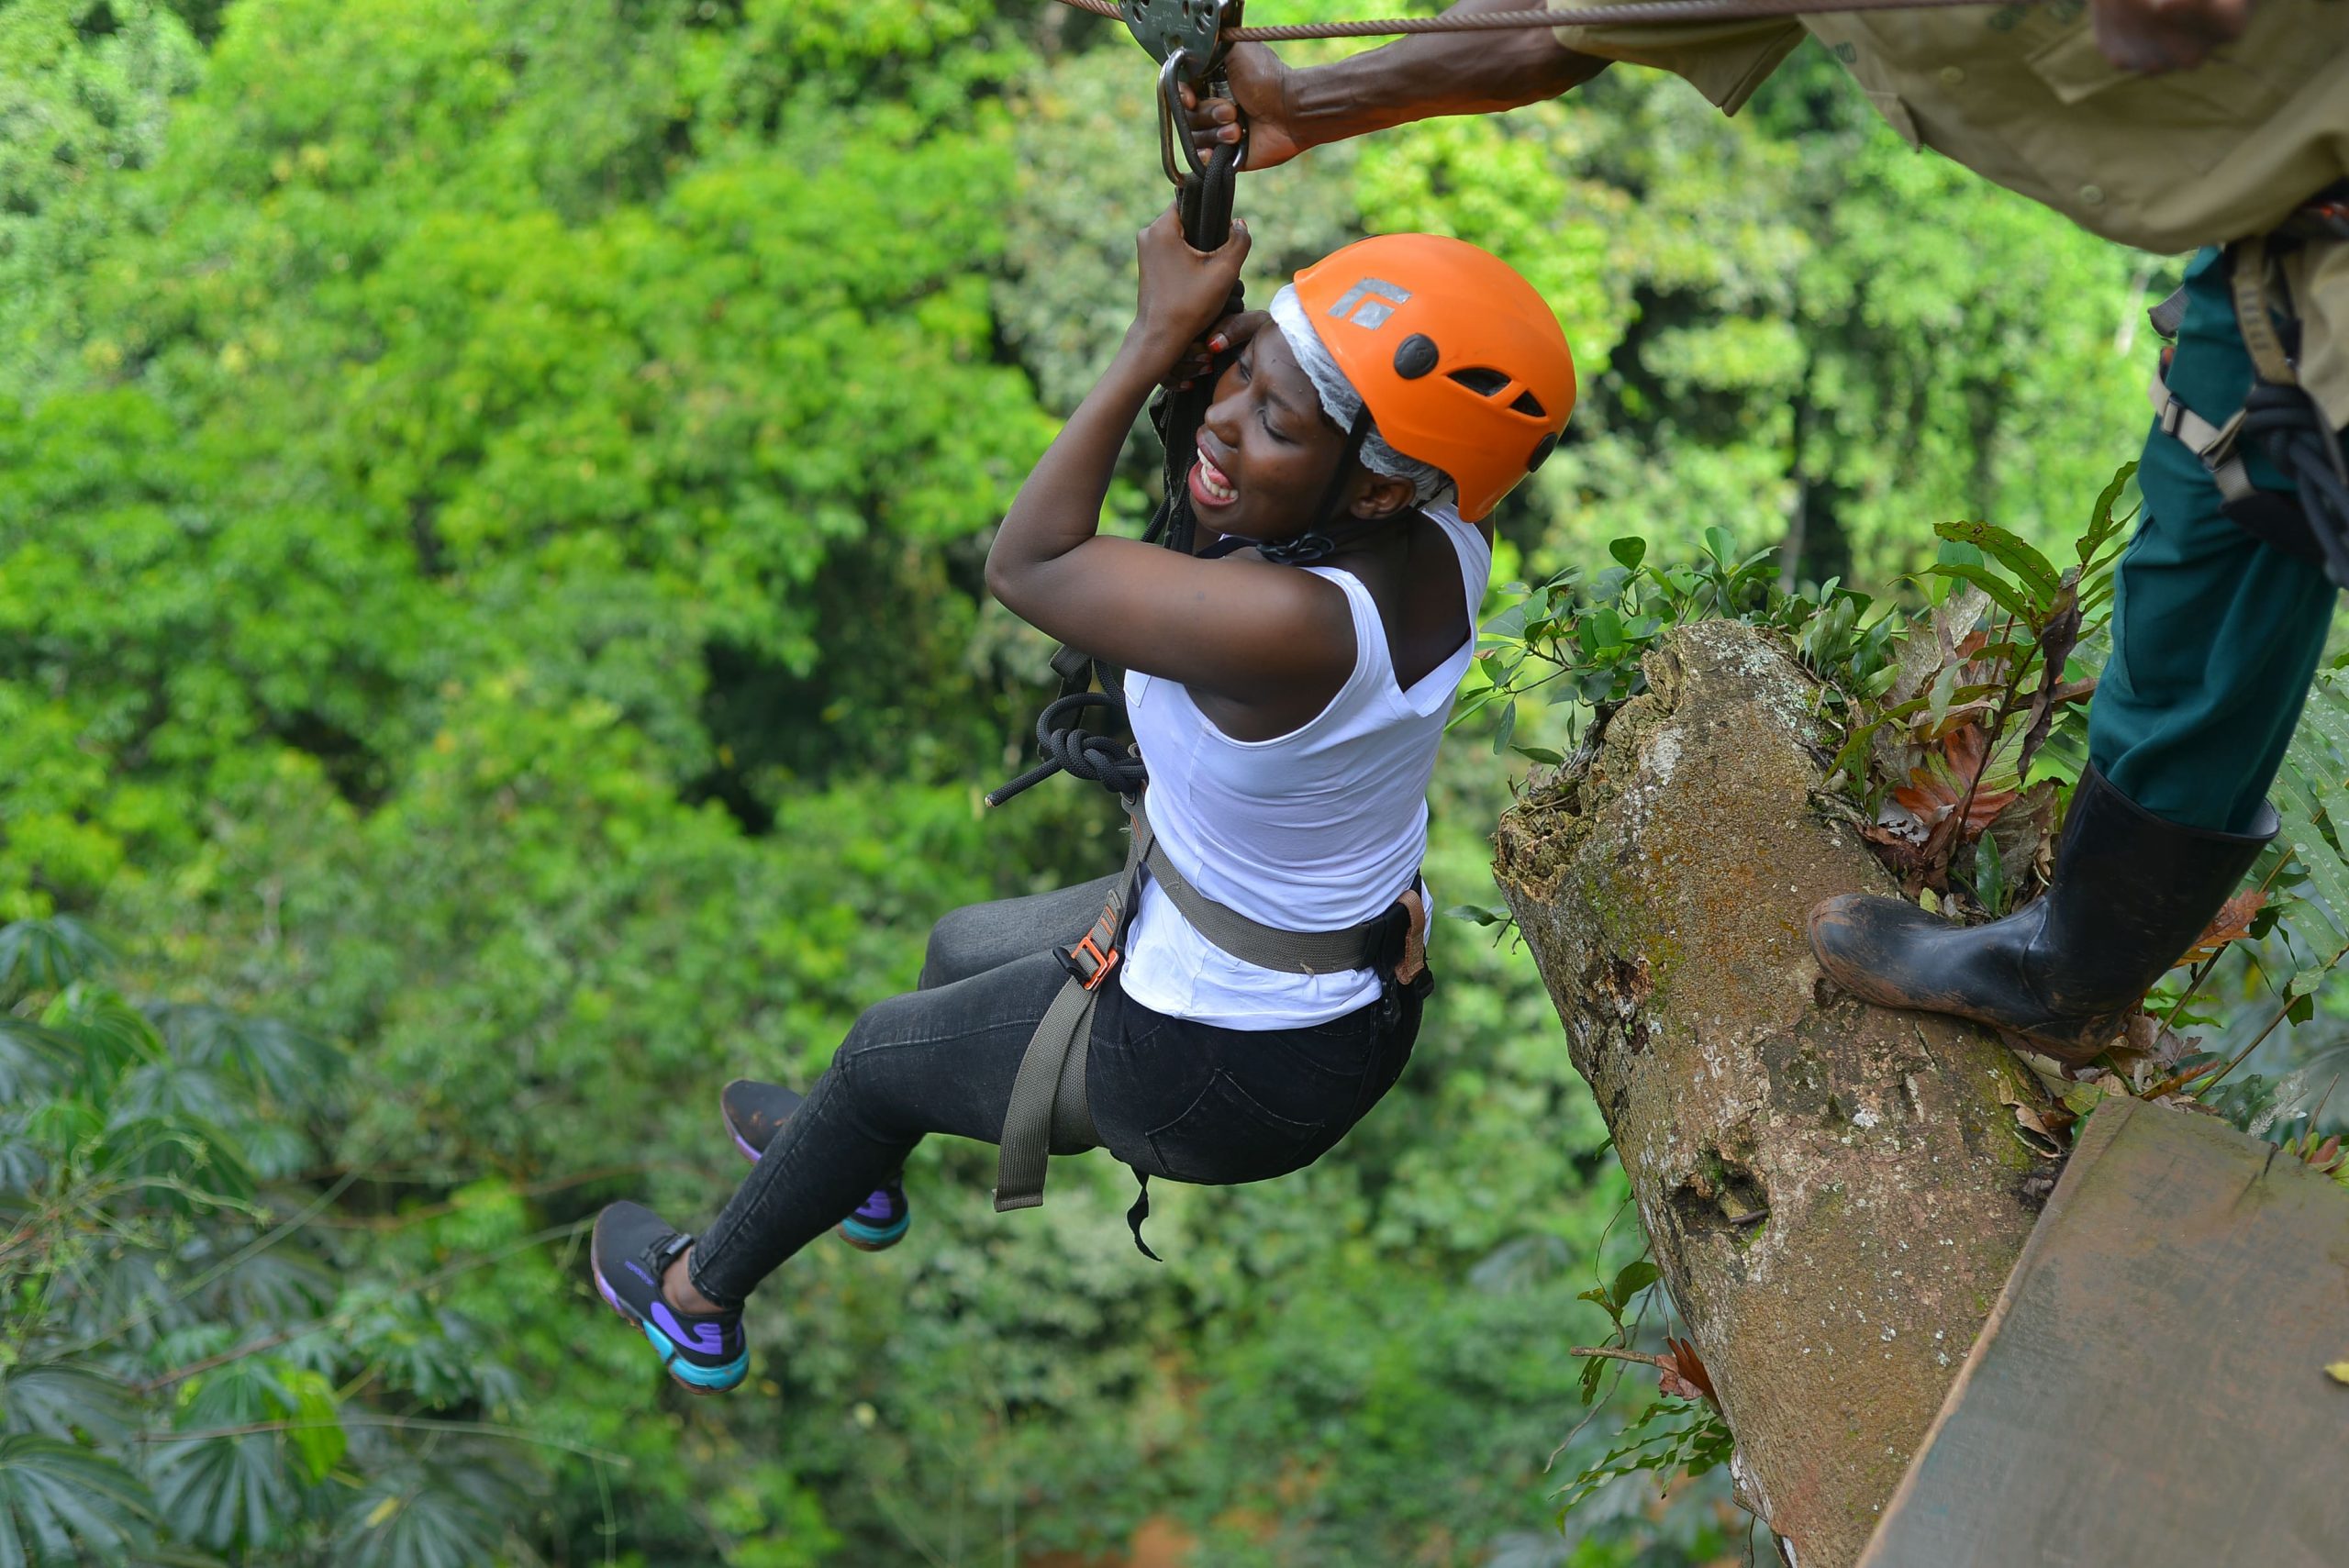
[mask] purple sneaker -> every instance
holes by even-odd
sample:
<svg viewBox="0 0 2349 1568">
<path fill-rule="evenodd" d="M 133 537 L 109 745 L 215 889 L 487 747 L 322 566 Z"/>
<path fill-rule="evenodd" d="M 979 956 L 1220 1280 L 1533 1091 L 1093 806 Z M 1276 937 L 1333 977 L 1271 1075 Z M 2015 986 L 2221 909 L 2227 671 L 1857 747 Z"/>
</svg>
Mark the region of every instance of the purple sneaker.
<svg viewBox="0 0 2349 1568">
<path fill-rule="evenodd" d="M 730 1082 L 721 1093 L 721 1114 L 736 1148 L 749 1161 L 756 1162 L 777 1131 L 804 1101 L 803 1095 L 784 1086 L 748 1080 Z M 899 1177 L 894 1177 L 871 1194 L 839 1227 L 839 1235 L 851 1245 L 867 1252 L 885 1250 L 903 1239 L 910 1225 L 910 1211 Z"/>
<path fill-rule="evenodd" d="M 671 1262 L 691 1243 L 693 1237 L 675 1231 L 649 1208 L 623 1201 L 607 1207 L 597 1218 L 591 1244 L 591 1268 L 600 1296 L 614 1311 L 645 1335 L 672 1377 L 697 1394 L 727 1391 L 742 1382 L 749 1366 L 740 1311 L 704 1315 L 680 1314 L 664 1297 L 660 1282 Z"/>
</svg>

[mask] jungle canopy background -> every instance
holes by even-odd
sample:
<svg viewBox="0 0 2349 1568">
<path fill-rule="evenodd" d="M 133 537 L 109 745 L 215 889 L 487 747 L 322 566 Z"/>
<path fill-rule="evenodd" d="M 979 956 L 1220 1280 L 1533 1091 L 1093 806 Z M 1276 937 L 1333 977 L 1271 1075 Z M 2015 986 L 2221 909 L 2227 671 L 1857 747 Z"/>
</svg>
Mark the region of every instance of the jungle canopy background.
<svg viewBox="0 0 2349 1568">
<path fill-rule="evenodd" d="M 688 1402 L 584 1284 L 584 1222 L 624 1194 L 698 1223 L 739 1172 L 714 1110 L 728 1077 L 812 1078 L 858 1007 L 911 982 L 929 920 L 952 905 L 1098 874 L 1119 857 L 1109 803 L 1063 784 L 983 817 L 976 795 L 1019 764 L 1047 649 L 982 593 L 991 526 L 1127 320 L 1132 234 L 1162 206 L 1144 59 L 1118 28 L 1034 0 L 190 0 L 0 4 L 0 1188 L 31 1194 L 0 1257 L 0 1535 L 169 1562 L 1072 1566 L 1197 1540 L 1196 1564 L 1684 1565 L 1743 1555 L 1717 1477 L 1663 1506 L 1633 1477 L 1557 1524 L 1552 1493 L 1611 1430 L 1578 1421 L 1571 1345 L 1606 1328 L 1581 1293 L 1640 1247 L 1601 1126 L 1524 957 L 1458 923 L 1438 932 L 1442 990 L 1405 1084 L 1333 1157 L 1278 1184 L 1156 1194 L 1157 1267 L 1127 1240 L 1122 1173 L 1099 1155 L 1069 1165 L 1041 1214 L 991 1213 L 991 1151 L 933 1143 L 913 1163 L 911 1239 L 880 1258 L 819 1244 L 755 1301 L 753 1382 L 727 1400 Z M 1826 56 L 1807 48 L 1732 121 L 1671 80 L 1619 69 L 1562 104 L 1405 129 L 1242 181 L 1260 300 L 1283 272 L 1364 231 L 1424 228 L 1490 247 L 1544 288 L 1575 341 L 1586 391 L 1562 454 L 1501 513 L 1502 577 L 1603 556 L 1619 534 L 1681 551 L 1714 525 L 1748 549 L 1792 540 L 1788 576 L 1898 592 L 1943 518 L 1982 515 L 2043 542 L 2066 537 L 2142 429 L 2140 306 L 2171 264 L 2112 249 L 1900 143 Z M 1458 735 L 1438 785 L 1438 902 L 1490 903 L 1483 841 L 1522 761 Z M 1152 455 L 1139 439 L 1113 507 L 1129 525 L 1147 509 Z"/>
</svg>

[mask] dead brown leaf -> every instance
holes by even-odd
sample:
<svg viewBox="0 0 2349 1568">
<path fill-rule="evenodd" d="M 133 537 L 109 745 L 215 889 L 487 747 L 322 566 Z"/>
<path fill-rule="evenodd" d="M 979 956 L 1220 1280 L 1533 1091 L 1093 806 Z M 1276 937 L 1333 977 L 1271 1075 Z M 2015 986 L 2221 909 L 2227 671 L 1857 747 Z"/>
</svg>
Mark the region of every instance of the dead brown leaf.
<svg viewBox="0 0 2349 1568">
<path fill-rule="evenodd" d="M 1941 764 L 1912 769 L 1908 785 L 1891 791 L 1891 799 L 1930 829 L 1939 829 L 1947 822 L 1953 834 L 1956 828 L 1954 816 L 1962 801 L 1965 803 L 1965 825 L 1969 838 L 1979 836 L 2018 796 L 2017 790 L 1982 788 L 1977 782 L 1987 761 L 1987 742 L 1978 726 L 1968 725 L 1950 733 L 1941 742 Z M 1936 846 L 1929 834 L 1929 847 L 1947 847 L 1944 833 L 1943 845 Z"/>
<path fill-rule="evenodd" d="M 2065 1146 L 2064 1133 L 2076 1118 L 2061 1105 L 2032 1105 L 2022 1097 L 2013 1086 L 2002 1084 L 1998 1095 L 2014 1117 L 2018 1139 L 2035 1152 L 2050 1158 L 2062 1154 Z"/>
<path fill-rule="evenodd" d="M 2226 901 L 2197 939 L 2193 947 L 2177 962 L 2181 964 L 2195 963 L 2219 953 L 2228 943 L 2248 938 L 2250 925 L 2267 902 L 2267 894 L 2262 889 L 2245 889 Z"/>
<path fill-rule="evenodd" d="M 1691 1340 L 1667 1336 L 1669 1353 L 1656 1357 L 1662 1393 L 1691 1401 L 1701 1399 L 1720 1412 L 1720 1403 L 1708 1370 Z"/>
</svg>

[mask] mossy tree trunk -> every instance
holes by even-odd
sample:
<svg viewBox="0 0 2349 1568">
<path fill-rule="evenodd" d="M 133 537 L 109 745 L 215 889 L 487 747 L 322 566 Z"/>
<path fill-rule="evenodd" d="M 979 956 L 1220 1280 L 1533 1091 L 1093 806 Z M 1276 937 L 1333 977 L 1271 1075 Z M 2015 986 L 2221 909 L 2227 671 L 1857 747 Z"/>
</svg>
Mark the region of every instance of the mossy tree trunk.
<svg viewBox="0 0 2349 1568">
<path fill-rule="evenodd" d="M 1650 691 L 1617 711 L 1597 747 L 1556 773 L 1539 775 L 1497 834 L 1497 876 L 1567 1029 L 1573 1059 L 1601 1104 L 1667 1286 L 1711 1375 L 1738 1446 L 1737 1482 L 1798 1568 L 1837 1568 L 1855 1562 L 2014 1263 L 2052 1178 L 2052 1166 L 2019 1139 L 2009 1104 L 2035 1093 L 2027 1071 L 1985 1033 L 1957 1022 L 1868 1007 L 1829 985 L 1810 958 L 1805 915 L 1824 895 L 1891 884 L 1851 827 L 1814 806 L 1825 754 L 1813 683 L 1773 635 L 1717 621 L 1684 628 L 1647 661 Z"/>
</svg>

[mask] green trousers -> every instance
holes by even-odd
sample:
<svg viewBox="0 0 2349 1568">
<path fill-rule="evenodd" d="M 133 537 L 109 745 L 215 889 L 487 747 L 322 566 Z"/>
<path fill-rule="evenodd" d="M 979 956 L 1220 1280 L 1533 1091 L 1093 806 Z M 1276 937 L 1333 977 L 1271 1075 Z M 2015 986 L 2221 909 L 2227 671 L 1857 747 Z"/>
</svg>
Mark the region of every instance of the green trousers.
<svg viewBox="0 0 2349 1568">
<path fill-rule="evenodd" d="M 2096 766 L 2123 795 L 2159 816 L 2187 826 L 2232 832 L 2249 831 L 2280 764 L 2325 644 L 2337 593 L 2321 571 L 2254 540 L 2223 516 L 2217 487 L 2196 456 L 2156 428 L 2150 435 L 2138 471 L 2145 514 L 2118 568 L 2110 657 L 2089 712 L 2090 756 Z M 2238 332 L 2217 251 L 2198 255 L 2188 274 L 2188 306 L 2167 380 L 2172 389 L 2196 414 L 2221 425 L 2241 406 L 2252 382 L 2252 366 Z M 2278 472 L 2255 457 L 2249 474 L 2262 488 L 2288 489 Z"/>
</svg>

